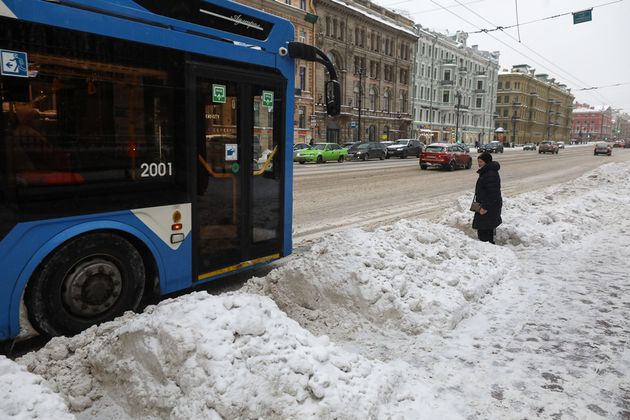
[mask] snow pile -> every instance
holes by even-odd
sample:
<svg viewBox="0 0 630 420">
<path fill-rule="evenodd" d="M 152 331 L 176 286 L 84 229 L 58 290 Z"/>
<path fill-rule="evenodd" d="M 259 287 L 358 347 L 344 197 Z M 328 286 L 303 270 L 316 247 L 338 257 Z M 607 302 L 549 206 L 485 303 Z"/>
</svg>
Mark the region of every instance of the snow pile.
<svg viewBox="0 0 630 420">
<path fill-rule="evenodd" d="M 402 362 L 397 365 L 368 360 L 359 355 L 345 352 L 329 342 L 327 337 L 315 337 L 281 312 L 270 299 L 257 295 L 233 294 L 215 297 L 200 292 L 165 301 L 137 316 L 129 314 L 114 321 L 91 329 L 73 338 L 56 338 L 43 349 L 19 360 L 33 372 L 46 378 L 68 402 L 71 410 L 86 418 L 105 412 L 116 418 L 352 418 L 363 419 L 404 414 L 421 402 L 421 387 L 405 376 L 408 369 Z"/>
<path fill-rule="evenodd" d="M 26 368 L 0 355 L 0 417 L 15 419 L 49 418 L 59 420 L 74 419 L 74 416 L 69 413 L 62 398 L 53 392 L 51 388 L 42 377 L 28 372 Z"/>
<path fill-rule="evenodd" d="M 611 163 L 600 167 L 572 181 L 512 197 L 504 197 L 504 205 L 502 213 L 503 224 L 497 229 L 497 243 L 515 246 L 555 248 L 563 244 L 579 242 L 587 236 L 601 229 L 604 219 L 611 215 L 624 214 L 630 201 L 630 183 L 616 182 L 620 179 L 630 179 L 630 166 L 620 163 Z M 474 195 L 470 194 L 459 198 L 454 212 L 446 215 L 440 222 L 460 229 L 471 236 L 476 237 L 476 233 L 471 227 L 471 213 L 468 209 Z"/>
</svg>

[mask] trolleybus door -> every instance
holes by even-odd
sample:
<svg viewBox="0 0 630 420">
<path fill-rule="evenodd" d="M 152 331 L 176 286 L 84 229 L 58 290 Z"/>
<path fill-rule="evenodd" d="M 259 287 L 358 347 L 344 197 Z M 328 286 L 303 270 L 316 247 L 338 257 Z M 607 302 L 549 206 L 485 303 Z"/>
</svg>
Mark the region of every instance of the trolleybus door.
<svg viewBox="0 0 630 420">
<path fill-rule="evenodd" d="M 282 192 L 280 140 L 282 136 L 282 100 L 280 84 L 256 83 L 256 74 L 238 77 L 213 71 L 200 73 L 195 76 L 197 97 L 196 113 L 197 157 L 197 202 L 195 208 L 196 231 L 195 262 L 199 280 L 220 275 L 279 256 L 282 234 Z"/>
</svg>

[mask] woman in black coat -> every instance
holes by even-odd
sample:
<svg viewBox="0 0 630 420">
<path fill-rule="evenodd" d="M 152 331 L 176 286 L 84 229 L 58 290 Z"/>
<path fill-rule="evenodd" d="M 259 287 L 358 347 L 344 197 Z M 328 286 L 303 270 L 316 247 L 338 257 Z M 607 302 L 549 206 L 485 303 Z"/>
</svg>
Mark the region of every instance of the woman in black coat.
<svg viewBox="0 0 630 420">
<path fill-rule="evenodd" d="M 494 236 L 496 227 L 502 223 L 501 214 L 502 204 L 501 187 L 501 183 L 499 174 L 500 164 L 494 161 L 490 153 L 484 152 L 478 156 L 479 174 L 475 189 L 475 201 L 480 203 L 480 209 L 474 216 L 472 226 L 478 233 L 478 237 L 481 241 L 494 243 Z"/>
</svg>

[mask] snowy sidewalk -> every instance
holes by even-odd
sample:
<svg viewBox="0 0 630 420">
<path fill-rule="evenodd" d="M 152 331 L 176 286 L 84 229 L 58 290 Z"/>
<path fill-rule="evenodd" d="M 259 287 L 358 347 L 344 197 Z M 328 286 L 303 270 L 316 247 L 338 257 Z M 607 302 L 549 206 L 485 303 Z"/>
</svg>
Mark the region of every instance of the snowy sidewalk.
<svg viewBox="0 0 630 420">
<path fill-rule="evenodd" d="M 288 418 L 393 419 L 630 419 L 630 218 L 630 164 L 607 164 L 573 181 L 505 199 L 504 224 L 498 229 L 498 247 L 475 239 L 468 205 L 472 197 L 464 195 L 438 224 L 423 220 L 404 220 L 370 231 L 352 229 L 325 236 L 309 248 L 279 262 L 264 278 L 252 278 L 242 290 L 217 296 L 194 292 L 147 308 L 143 314 L 129 314 L 70 338 L 59 337 L 15 362 L 0 358 L 0 417 L 23 419 L 48 417 L 90 419 Z M 28 393 L 15 392 L 15 383 L 30 386 Z"/>
</svg>

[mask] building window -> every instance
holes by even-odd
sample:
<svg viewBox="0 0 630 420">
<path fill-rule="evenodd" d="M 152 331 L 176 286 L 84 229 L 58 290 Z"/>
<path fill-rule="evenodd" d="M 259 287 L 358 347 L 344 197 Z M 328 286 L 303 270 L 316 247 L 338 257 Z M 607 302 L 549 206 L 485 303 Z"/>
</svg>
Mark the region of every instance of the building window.
<svg viewBox="0 0 630 420">
<path fill-rule="evenodd" d="M 285 0 L 285 4 L 290 5 L 291 5 L 291 0 Z"/>
<path fill-rule="evenodd" d="M 482 90 L 483 88 L 483 81 L 477 81 L 477 88 L 478 90 Z"/>
<path fill-rule="evenodd" d="M 444 72 L 444 76 L 443 80 L 448 81 L 452 80 L 451 79 L 451 74 L 450 70 L 445 70 Z"/>
<path fill-rule="evenodd" d="M 306 41 L 306 32 L 305 30 L 301 30 L 300 32 L 299 39 L 300 42 L 305 43 Z"/>
<path fill-rule="evenodd" d="M 507 81 L 505 83 L 505 89 L 510 89 L 510 83 L 511 82 Z"/>
<path fill-rule="evenodd" d="M 377 107 L 377 94 L 374 88 L 372 87 L 370 90 L 369 94 L 370 98 L 370 110 L 374 111 Z"/>
<path fill-rule="evenodd" d="M 450 101 L 450 92 L 448 91 L 444 91 L 443 94 L 443 103 L 449 103 Z"/>
<path fill-rule="evenodd" d="M 476 98 L 476 107 L 478 108 L 482 108 L 482 98 Z"/>
<path fill-rule="evenodd" d="M 306 89 L 306 67 L 302 66 L 300 66 L 299 71 L 299 88 L 303 91 L 307 90 Z"/>
<path fill-rule="evenodd" d="M 298 127 L 301 128 L 306 128 L 306 107 L 302 106 L 300 106 L 298 112 Z"/>
<path fill-rule="evenodd" d="M 500 104 L 501 102 L 502 97 L 501 96 L 497 96 L 497 104 Z"/>
<path fill-rule="evenodd" d="M 299 6 L 301 10 L 306 10 L 306 0 L 300 0 L 300 6 Z"/>
<path fill-rule="evenodd" d="M 390 107 L 391 105 L 390 100 L 390 96 L 388 91 L 385 91 L 384 94 L 384 105 L 385 107 L 384 111 L 386 112 L 390 112 Z"/>
<path fill-rule="evenodd" d="M 340 40 L 344 40 L 345 36 L 345 26 L 344 22 L 340 22 L 339 26 L 340 26 L 339 38 Z"/>
</svg>

